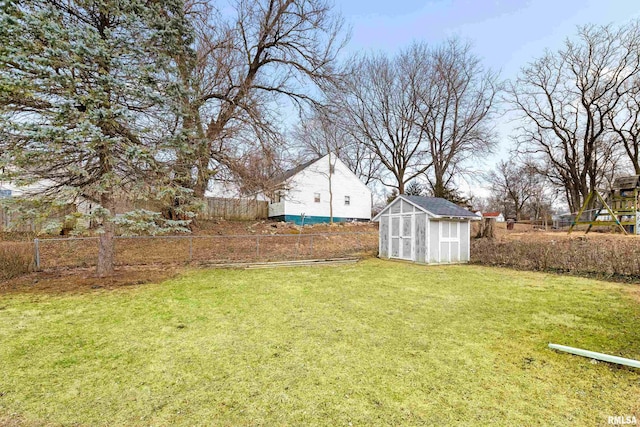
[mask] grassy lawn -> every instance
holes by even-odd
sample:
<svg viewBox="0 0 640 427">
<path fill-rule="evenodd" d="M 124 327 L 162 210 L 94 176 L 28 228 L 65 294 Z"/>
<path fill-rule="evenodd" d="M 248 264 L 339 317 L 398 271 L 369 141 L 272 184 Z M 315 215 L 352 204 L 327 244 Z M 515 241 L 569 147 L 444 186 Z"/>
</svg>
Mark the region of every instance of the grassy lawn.
<svg viewBox="0 0 640 427">
<path fill-rule="evenodd" d="M 63 295 L 21 294 L 0 296 L 0 423 L 68 425 L 472 425 L 606 425 L 608 415 L 634 415 L 640 419 L 640 372 L 552 351 L 546 345 L 551 342 L 640 359 L 640 301 L 631 294 L 634 287 L 576 278 L 471 266 L 427 267 L 371 259 L 353 266 L 239 271 L 195 271 L 168 282 L 110 291 Z"/>
</svg>

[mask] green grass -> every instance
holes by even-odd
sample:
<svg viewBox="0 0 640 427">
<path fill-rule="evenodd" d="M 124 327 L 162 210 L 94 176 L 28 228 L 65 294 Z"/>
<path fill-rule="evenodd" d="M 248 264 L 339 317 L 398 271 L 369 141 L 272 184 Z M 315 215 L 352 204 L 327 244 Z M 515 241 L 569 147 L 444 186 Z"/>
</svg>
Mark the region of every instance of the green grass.
<svg viewBox="0 0 640 427">
<path fill-rule="evenodd" d="M 640 372 L 549 350 L 546 345 L 551 342 L 640 359 L 640 302 L 631 296 L 632 287 L 584 279 L 473 266 L 429 267 L 373 260 L 351 266 L 239 271 L 226 270 L 196 271 L 164 283 L 86 294 L 55 296 L 26 294 L 0 297 L 0 421 L 29 424 L 144 425 L 516 425 L 603 425 L 609 415 L 640 415 Z"/>
</svg>

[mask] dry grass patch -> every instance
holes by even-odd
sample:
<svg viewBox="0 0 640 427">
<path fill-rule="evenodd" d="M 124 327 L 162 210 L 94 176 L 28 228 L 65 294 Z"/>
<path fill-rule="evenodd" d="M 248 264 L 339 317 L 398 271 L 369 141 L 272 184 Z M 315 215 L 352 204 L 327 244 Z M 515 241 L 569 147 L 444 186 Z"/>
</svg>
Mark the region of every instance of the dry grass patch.
<svg viewBox="0 0 640 427">
<path fill-rule="evenodd" d="M 10 279 L 33 271 L 35 266 L 34 259 L 34 247 L 32 243 L 14 242 L 0 242 L 0 280 Z"/>
</svg>

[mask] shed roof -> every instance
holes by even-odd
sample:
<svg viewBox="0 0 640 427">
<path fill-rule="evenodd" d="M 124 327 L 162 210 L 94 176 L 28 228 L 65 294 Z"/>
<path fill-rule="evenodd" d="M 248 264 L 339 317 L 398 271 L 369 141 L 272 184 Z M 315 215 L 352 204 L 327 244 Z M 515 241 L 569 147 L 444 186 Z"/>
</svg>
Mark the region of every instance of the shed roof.
<svg viewBox="0 0 640 427">
<path fill-rule="evenodd" d="M 416 196 L 401 195 L 395 200 L 405 200 L 422 210 L 436 217 L 445 218 L 459 218 L 480 219 L 476 214 L 453 203 L 443 198 Z M 393 201 L 379 214 L 373 219 L 375 220 L 391 206 L 395 201 Z"/>
<path fill-rule="evenodd" d="M 455 204 L 445 199 L 433 197 L 413 196 L 401 195 L 400 197 L 410 202 L 426 211 L 438 216 L 449 217 L 464 217 L 477 218 L 476 214 Z"/>
</svg>

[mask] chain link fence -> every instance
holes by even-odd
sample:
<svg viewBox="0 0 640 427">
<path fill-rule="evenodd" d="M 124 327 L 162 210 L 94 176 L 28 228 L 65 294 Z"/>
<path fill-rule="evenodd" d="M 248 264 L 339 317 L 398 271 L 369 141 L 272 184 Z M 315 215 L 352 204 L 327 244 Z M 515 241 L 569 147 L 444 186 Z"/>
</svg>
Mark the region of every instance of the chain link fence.
<svg viewBox="0 0 640 427">
<path fill-rule="evenodd" d="M 190 236 L 155 236 L 115 237 L 115 265 L 182 264 L 194 263 L 201 264 L 215 264 L 335 258 L 365 254 L 376 254 L 378 249 L 378 234 L 374 232 L 346 232 L 340 233 L 253 235 Z M 82 238 L 34 239 L 35 261 L 37 269 L 49 269 L 83 267 L 89 267 L 97 265 L 98 249 L 98 237 L 86 237 Z"/>
</svg>

